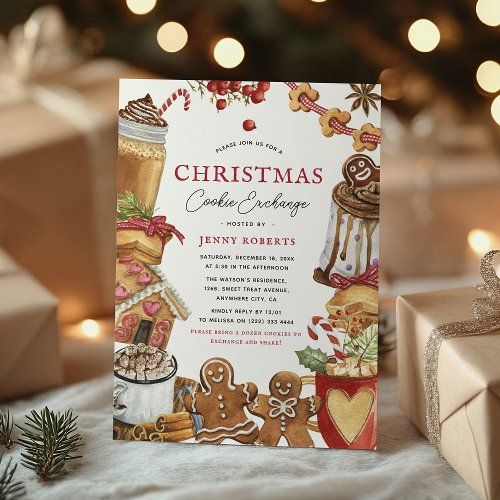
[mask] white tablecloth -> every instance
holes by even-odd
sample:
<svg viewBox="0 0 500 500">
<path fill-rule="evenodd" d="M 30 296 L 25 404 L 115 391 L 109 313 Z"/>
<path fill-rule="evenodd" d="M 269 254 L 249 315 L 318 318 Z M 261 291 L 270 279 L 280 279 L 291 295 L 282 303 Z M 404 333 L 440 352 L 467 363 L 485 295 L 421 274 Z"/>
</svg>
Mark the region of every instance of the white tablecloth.
<svg viewBox="0 0 500 500">
<path fill-rule="evenodd" d="M 72 407 L 77 414 L 80 433 L 84 436 L 83 458 L 68 465 L 69 474 L 59 480 L 41 485 L 35 480 L 31 471 L 21 466 L 15 475 L 25 481 L 30 498 L 75 500 L 94 498 L 119 499 L 242 499 L 252 498 L 321 499 L 454 498 L 475 498 L 474 494 L 444 459 L 440 458 L 418 431 L 403 415 L 395 403 L 396 383 L 394 377 L 381 377 L 379 389 L 379 443 L 377 452 L 359 451 L 247 447 L 113 441 L 111 407 L 112 375 L 101 377 L 14 402 L 9 405 L 17 423 L 22 423 L 23 415 L 31 409 L 46 405 L 55 410 Z M 19 460 L 20 450 L 16 445 L 9 454 Z"/>
</svg>

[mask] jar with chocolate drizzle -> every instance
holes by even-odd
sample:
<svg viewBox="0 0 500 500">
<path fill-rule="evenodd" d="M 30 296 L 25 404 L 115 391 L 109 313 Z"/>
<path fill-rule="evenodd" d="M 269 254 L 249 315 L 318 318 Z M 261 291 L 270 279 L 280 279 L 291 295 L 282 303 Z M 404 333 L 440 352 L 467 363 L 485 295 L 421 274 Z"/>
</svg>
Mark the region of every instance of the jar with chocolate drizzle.
<svg viewBox="0 0 500 500">
<path fill-rule="evenodd" d="M 125 190 L 131 191 L 139 201 L 150 207 L 154 207 L 162 175 L 166 153 L 164 145 L 168 126 L 165 120 L 161 116 L 159 110 L 154 104 L 151 97 L 148 93 L 145 97 L 130 101 L 119 113 L 118 161 L 117 188 L 118 196 Z"/>
<path fill-rule="evenodd" d="M 378 263 L 379 200 L 380 196 L 380 167 L 376 165 L 370 157 L 360 154 L 356 154 L 349 157 L 343 164 L 342 171 L 345 180 L 333 187 L 331 211 L 325 247 L 320 257 L 320 266 L 314 270 L 314 279 L 319 282 L 330 286 L 330 276 L 333 272 L 337 272 L 344 276 L 354 276 L 363 273 L 370 265 Z"/>
</svg>

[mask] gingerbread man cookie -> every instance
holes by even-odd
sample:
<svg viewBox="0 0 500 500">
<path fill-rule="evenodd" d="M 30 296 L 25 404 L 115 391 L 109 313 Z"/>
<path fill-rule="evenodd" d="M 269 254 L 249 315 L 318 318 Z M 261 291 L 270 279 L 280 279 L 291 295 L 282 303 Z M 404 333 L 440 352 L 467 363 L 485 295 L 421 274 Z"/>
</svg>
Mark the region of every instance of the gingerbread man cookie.
<svg viewBox="0 0 500 500">
<path fill-rule="evenodd" d="M 283 435 L 290 447 L 313 447 L 314 443 L 307 429 L 307 420 L 318 412 L 321 406 L 321 397 L 313 396 L 301 399 L 302 382 L 299 376 L 292 372 L 282 371 L 275 374 L 270 381 L 269 385 L 270 395 L 259 394 L 253 403 L 249 407 L 249 412 L 266 420 L 259 434 L 257 444 L 268 446 L 276 446 Z"/>
<path fill-rule="evenodd" d="M 204 424 L 202 429 L 196 434 L 196 440 L 201 443 L 218 444 L 225 439 L 232 439 L 244 444 L 250 444 L 255 441 L 259 433 L 257 424 L 248 418 L 244 409 L 256 398 L 258 390 L 255 384 L 250 382 L 238 385 L 234 385 L 234 371 L 232 365 L 226 360 L 222 358 L 213 358 L 206 361 L 200 369 L 200 380 L 202 389 L 184 397 L 184 406 L 190 412 L 202 415 Z"/>
<path fill-rule="evenodd" d="M 349 187 L 354 188 L 363 188 L 367 186 L 372 182 L 379 183 L 380 181 L 380 166 L 375 165 L 372 159 L 366 155 L 360 154 L 356 154 L 349 157 L 343 164 L 342 171 L 344 177 Z"/>
</svg>

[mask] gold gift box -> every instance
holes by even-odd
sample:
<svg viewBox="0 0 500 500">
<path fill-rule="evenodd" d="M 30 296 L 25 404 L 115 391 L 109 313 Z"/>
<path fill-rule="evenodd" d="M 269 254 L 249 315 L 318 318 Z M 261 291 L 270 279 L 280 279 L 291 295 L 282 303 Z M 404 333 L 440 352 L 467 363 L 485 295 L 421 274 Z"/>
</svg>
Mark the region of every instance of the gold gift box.
<svg viewBox="0 0 500 500">
<path fill-rule="evenodd" d="M 438 374 L 441 432 L 441 445 L 443 456 L 480 497 L 488 499 L 500 498 L 500 330 L 490 334 L 449 339 L 443 342 L 439 355 Z M 482 292 L 472 287 L 397 297 L 398 397 L 400 407 L 423 434 L 427 436 L 424 385 L 424 348 L 433 328 L 451 322 L 473 319 L 472 300 L 485 296 Z"/>
</svg>

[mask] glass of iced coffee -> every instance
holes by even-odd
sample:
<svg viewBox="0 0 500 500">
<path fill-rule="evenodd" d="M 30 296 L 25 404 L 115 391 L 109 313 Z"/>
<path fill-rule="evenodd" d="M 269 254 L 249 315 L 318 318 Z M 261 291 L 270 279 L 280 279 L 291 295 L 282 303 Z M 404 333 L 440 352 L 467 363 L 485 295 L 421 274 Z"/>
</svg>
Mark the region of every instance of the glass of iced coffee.
<svg viewBox="0 0 500 500">
<path fill-rule="evenodd" d="M 165 136 L 168 130 L 168 125 L 153 102 L 151 97 L 148 93 L 145 97 L 135 100 L 129 101 L 125 108 L 119 110 L 118 166 L 117 183 L 118 196 L 125 190 L 131 191 L 139 201 L 150 207 L 154 207 L 156 200 L 162 174 L 165 157 Z"/>
</svg>

